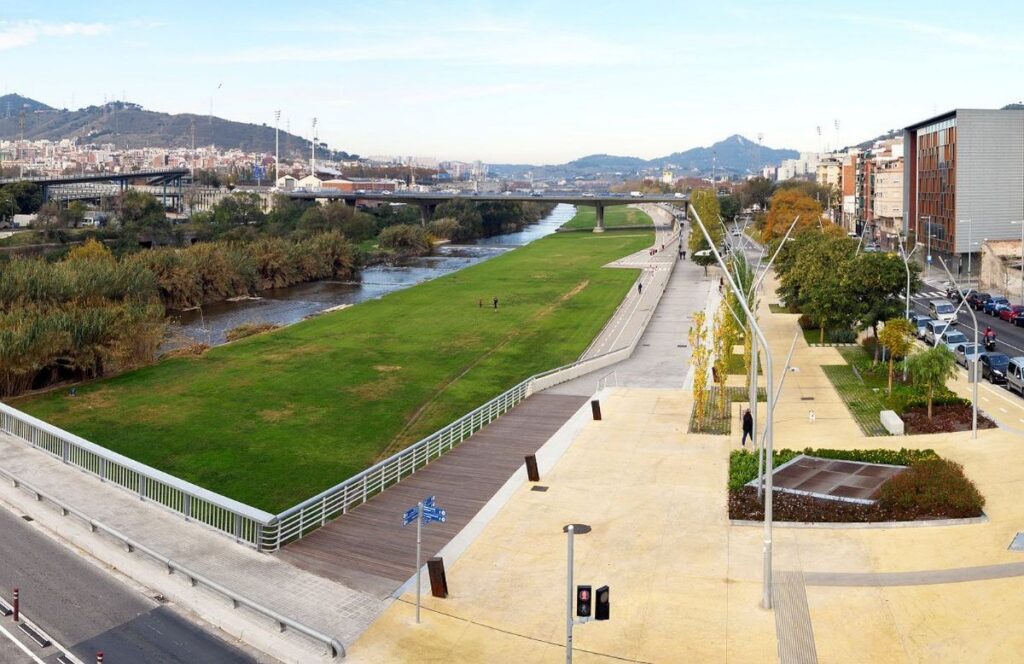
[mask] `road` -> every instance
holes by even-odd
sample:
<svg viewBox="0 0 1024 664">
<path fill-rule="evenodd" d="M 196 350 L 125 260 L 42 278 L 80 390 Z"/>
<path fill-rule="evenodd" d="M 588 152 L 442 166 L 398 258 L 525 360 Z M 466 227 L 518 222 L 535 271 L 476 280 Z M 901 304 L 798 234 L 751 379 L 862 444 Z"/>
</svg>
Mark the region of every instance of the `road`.
<svg viewBox="0 0 1024 664">
<path fill-rule="evenodd" d="M 995 317 L 990 316 L 982 311 L 975 311 L 978 322 L 979 336 L 986 326 L 990 326 L 997 334 L 997 351 L 1005 353 L 1011 357 L 1024 356 L 1024 327 L 1019 327 Z M 932 282 L 924 285 L 920 292 L 916 293 L 912 299 L 912 308 L 921 313 L 927 313 L 928 301 L 932 299 L 946 299 L 945 292 L 945 286 L 940 286 Z M 958 311 L 958 326 L 971 341 L 973 341 L 973 324 L 970 314 L 966 310 L 967 304 Z M 1015 298 L 1011 297 L 1011 302 L 1017 304 Z"/>
<path fill-rule="evenodd" d="M 92 664 L 98 651 L 104 651 L 106 663 L 255 662 L 259 660 L 232 646 L 180 615 L 176 609 L 161 603 L 124 583 L 41 532 L 33 525 L 0 505 L 0 596 L 10 604 L 12 587 L 20 588 L 22 613 L 83 662 Z M 34 660 L 17 647 L 4 632 L 0 632 L 0 664 L 35 661 L 56 662 L 59 652 L 55 646 L 40 650 L 33 643 L 29 646 L 40 659 Z M 0 629 L 26 640 L 9 618 L 0 619 Z"/>
</svg>

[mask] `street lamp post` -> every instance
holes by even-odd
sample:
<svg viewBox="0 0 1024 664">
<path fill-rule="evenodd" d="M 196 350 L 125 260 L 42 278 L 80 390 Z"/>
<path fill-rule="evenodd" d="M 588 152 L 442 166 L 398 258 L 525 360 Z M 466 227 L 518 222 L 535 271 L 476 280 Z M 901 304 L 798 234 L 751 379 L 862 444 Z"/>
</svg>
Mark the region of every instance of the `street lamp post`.
<svg viewBox="0 0 1024 664">
<path fill-rule="evenodd" d="M 977 366 L 978 362 L 976 359 L 973 364 L 973 369 L 968 365 L 968 372 L 972 385 L 972 439 L 977 439 L 978 397 L 978 377 Z M 961 302 L 959 306 L 963 306 L 966 301 L 966 294 L 955 281 L 944 261 L 940 257 L 940 262 L 944 270 L 951 281 L 960 293 Z M 974 340 L 975 350 L 977 350 L 979 333 L 977 320 L 973 307 L 968 306 L 967 310 L 972 319 L 974 327 Z M 953 315 L 956 316 L 956 310 Z"/>
<path fill-rule="evenodd" d="M 911 274 L 909 268 L 909 261 L 913 254 L 920 246 L 918 243 L 908 254 L 900 236 L 898 236 L 901 252 L 901 257 L 905 264 L 907 279 L 906 292 L 905 290 L 906 308 L 905 316 L 909 321 L 911 295 L 910 291 L 911 283 Z M 903 367 L 903 380 L 906 381 L 907 377 L 907 358 L 904 356 Z"/>
<path fill-rule="evenodd" d="M 767 421 L 765 426 L 766 456 L 763 561 L 763 589 L 762 604 L 764 608 L 771 609 L 773 604 L 772 593 L 772 528 L 773 482 L 772 472 L 773 460 L 773 426 L 774 394 L 771 388 L 773 384 L 773 365 L 770 350 L 762 331 L 758 325 L 742 291 L 740 290 L 724 262 L 708 231 L 692 203 L 689 208 L 693 214 L 695 223 L 699 227 L 724 274 L 730 288 L 736 296 L 764 350 L 766 384 L 770 387 L 767 391 Z"/>
<path fill-rule="evenodd" d="M 275 187 L 277 187 L 280 180 L 279 167 L 279 123 L 281 112 L 279 109 L 274 112 L 275 120 Z"/>
<path fill-rule="evenodd" d="M 1020 221 L 1011 221 L 1011 225 L 1021 225 L 1021 304 L 1024 304 L 1024 220 Z"/>
<path fill-rule="evenodd" d="M 967 276 L 968 286 L 973 285 L 972 274 L 972 260 L 973 246 L 972 235 L 973 227 L 972 220 L 968 219 L 958 220 L 958 223 L 967 225 L 968 229 L 968 274 Z"/>
<path fill-rule="evenodd" d="M 930 226 L 932 217 L 929 215 L 921 218 L 927 220 L 926 225 L 927 254 L 926 257 L 926 282 L 930 275 L 930 271 L 932 259 L 931 248 L 931 239 L 932 235 Z"/>
</svg>

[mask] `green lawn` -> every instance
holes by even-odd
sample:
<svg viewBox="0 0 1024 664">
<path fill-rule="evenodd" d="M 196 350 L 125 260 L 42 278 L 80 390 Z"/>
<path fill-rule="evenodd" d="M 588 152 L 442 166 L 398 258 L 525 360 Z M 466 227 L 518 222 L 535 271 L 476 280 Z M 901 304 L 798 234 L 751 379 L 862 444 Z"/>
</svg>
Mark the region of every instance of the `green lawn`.
<svg viewBox="0 0 1024 664">
<path fill-rule="evenodd" d="M 441 427 L 532 374 L 573 361 L 598 332 L 636 279 L 634 270 L 602 269 L 602 265 L 651 245 L 652 232 L 624 231 L 599 235 L 557 234 L 445 277 L 340 311 L 214 349 L 199 357 L 177 358 L 79 388 L 77 398 L 60 391 L 15 403 L 17 407 L 118 452 L 222 494 L 274 513 L 360 472 L 376 460 Z M 480 299 L 487 303 L 497 295 L 501 309 L 477 306 Z"/>
<path fill-rule="evenodd" d="M 888 408 L 884 402 L 887 389 L 887 378 L 878 373 L 858 374 L 853 369 L 852 364 L 872 359 L 860 345 L 838 348 L 847 364 L 824 366 L 822 368 L 866 436 L 884 436 L 889 434 L 881 424 L 879 412 Z"/>
<path fill-rule="evenodd" d="M 621 205 L 605 207 L 604 219 L 605 227 L 610 228 L 621 226 L 653 226 L 653 222 L 649 215 L 638 209 Z M 561 227 L 569 229 L 593 229 L 596 224 L 596 208 L 588 206 L 579 206 L 575 216 Z"/>
</svg>

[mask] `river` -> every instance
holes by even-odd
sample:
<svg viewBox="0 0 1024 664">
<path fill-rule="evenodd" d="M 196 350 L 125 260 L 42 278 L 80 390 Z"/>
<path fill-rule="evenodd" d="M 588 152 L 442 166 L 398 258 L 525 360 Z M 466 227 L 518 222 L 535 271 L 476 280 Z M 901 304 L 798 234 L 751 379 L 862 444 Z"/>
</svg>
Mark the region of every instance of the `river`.
<svg viewBox="0 0 1024 664">
<path fill-rule="evenodd" d="M 441 245 L 434 255 L 409 259 L 398 264 L 373 266 L 361 271 L 361 282 L 319 281 L 260 292 L 257 298 L 211 304 L 198 309 L 173 313 L 168 330 L 168 338 L 160 349 L 165 351 L 195 342 L 216 346 L 226 342 L 226 333 L 237 326 L 247 323 L 291 324 L 330 308 L 354 304 L 379 297 L 398 290 L 419 284 L 481 262 L 550 234 L 574 216 L 575 210 L 572 205 L 558 204 L 549 215 L 519 232 L 480 239 L 469 245 Z"/>
</svg>

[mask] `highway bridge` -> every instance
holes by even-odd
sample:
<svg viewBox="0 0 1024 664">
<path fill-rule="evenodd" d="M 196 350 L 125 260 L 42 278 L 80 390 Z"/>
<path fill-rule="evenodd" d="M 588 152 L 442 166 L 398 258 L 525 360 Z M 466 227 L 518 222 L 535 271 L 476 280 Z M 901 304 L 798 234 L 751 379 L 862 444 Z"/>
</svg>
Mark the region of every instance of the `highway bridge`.
<svg viewBox="0 0 1024 664">
<path fill-rule="evenodd" d="M 0 185 L 24 181 L 35 183 L 41 187 L 44 201 L 51 200 L 51 194 L 69 191 L 83 192 L 83 185 L 112 185 L 117 187 L 119 193 L 128 189 L 130 184 L 141 181 L 144 185 L 152 187 L 162 187 L 165 192 L 169 189 L 178 192 L 179 200 L 184 178 L 190 174 L 189 169 L 179 168 L 166 168 L 164 169 L 151 169 L 119 173 L 90 173 L 59 176 L 53 176 L 0 179 Z M 67 200 L 58 195 L 52 197 L 59 200 Z"/>
<path fill-rule="evenodd" d="M 513 202 L 567 203 L 576 206 L 591 206 L 595 208 L 597 221 L 594 232 L 604 232 L 604 209 L 610 206 L 643 203 L 666 203 L 686 207 L 690 196 L 681 194 L 632 196 L 627 194 L 570 192 L 534 193 L 530 194 L 506 192 L 502 193 L 489 193 L 467 192 L 451 193 L 437 192 L 343 191 L 330 189 L 281 191 L 276 193 L 293 199 L 342 200 L 353 206 L 359 201 L 400 202 L 419 205 L 424 223 L 431 218 L 437 206 L 445 202 L 458 199 L 474 202 Z"/>
</svg>

